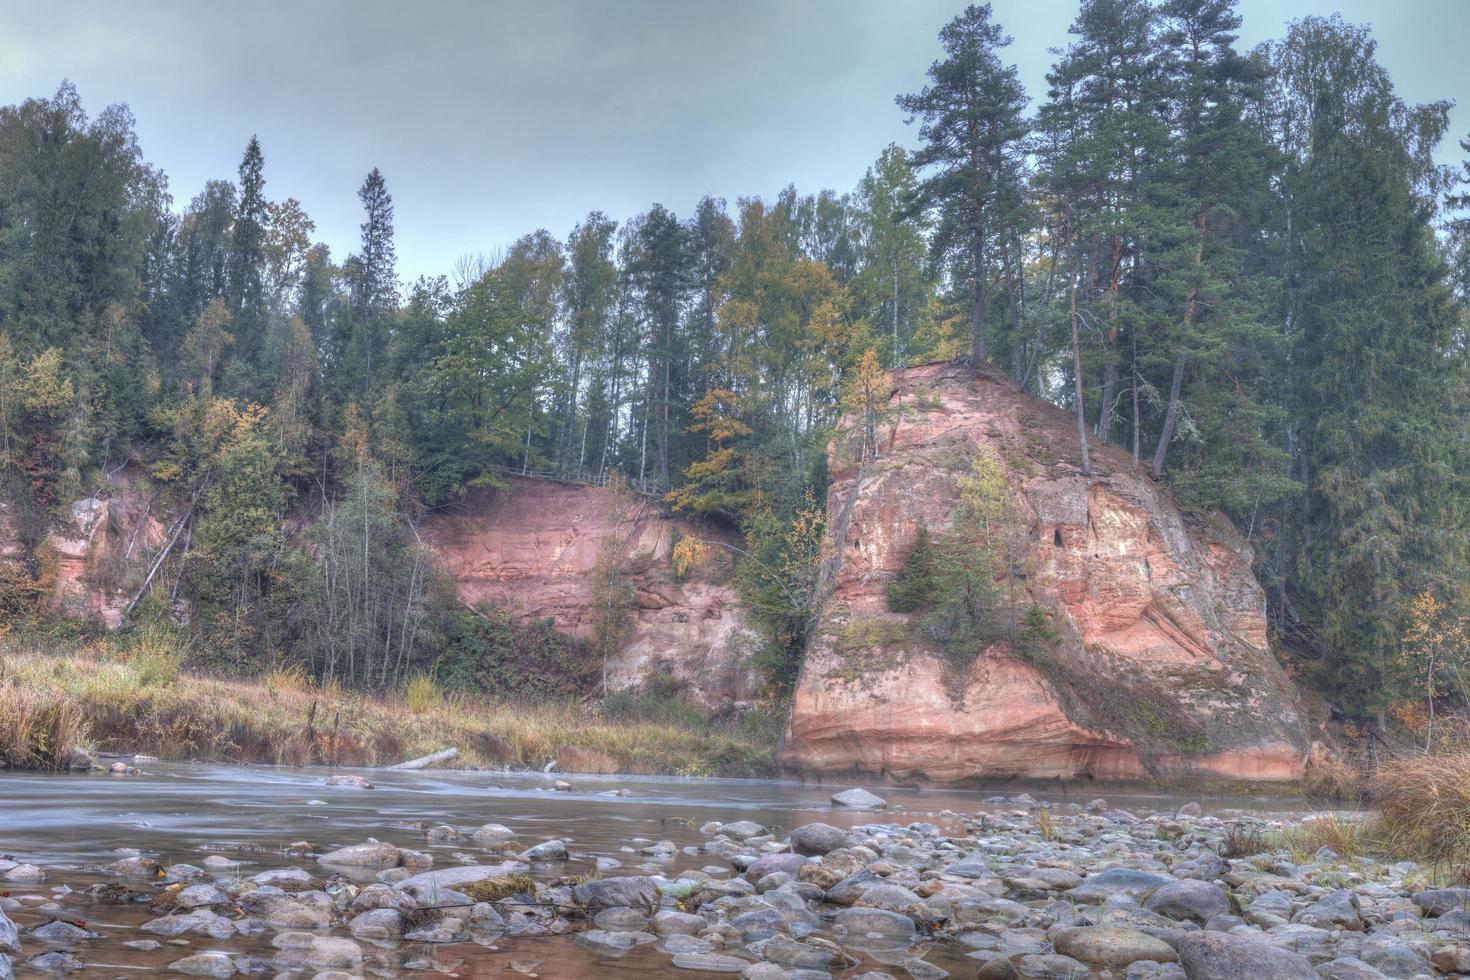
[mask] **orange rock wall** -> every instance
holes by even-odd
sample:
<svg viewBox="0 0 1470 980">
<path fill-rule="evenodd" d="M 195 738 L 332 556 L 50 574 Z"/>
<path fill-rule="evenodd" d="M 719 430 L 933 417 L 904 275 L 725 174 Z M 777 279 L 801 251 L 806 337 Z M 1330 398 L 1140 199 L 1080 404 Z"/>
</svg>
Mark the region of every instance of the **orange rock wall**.
<svg viewBox="0 0 1470 980">
<path fill-rule="evenodd" d="M 878 458 L 858 470 L 839 439 L 830 453 L 829 524 L 839 536 L 827 599 L 800 678 L 780 757 L 791 770 L 956 780 L 996 777 L 1130 779 L 1179 772 L 1255 780 L 1288 780 L 1300 777 L 1309 745 L 1295 707 L 1295 692 L 1267 646 L 1264 597 L 1251 572 L 1249 550 L 1223 519 L 1188 523 L 1167 496 L 1117 449 L 1092 445 L 1093 475 L 1081 474 L 1075 417 L 1018 391 L 1008 379 L 948 365 L 929 365 L 900 372 Z M 1073 675 L 1107 677 L 1114 695 L 1120 682 L 1164 690 L 1208 735 L 1197 753 L 1142 751 L 1124 732 L 1104 730 L 1070 717 L 1051 679 L 998 643 L 954 664 L 917 638 L 906 616 L 888 612 L 883 587 L 898 571 L 920 525 L 939 533 L 950 526 L 969 461 L 979 451 L 1002 464 L 1013 492 L 1014 533 L 1025 542 L 1025 600 L 1046 609 L 1058 636 L 1054 653 L 1076 669 Z M 1076 701 L 1087 702 L 1088 691 L 1073 691 Z"/>
<path fill-rule="evenodd" d="M 715 543 L 705 548 L 706 558 L 681 581 L 674 576 L 669 555 L 678 535 L 691 535 L 710 542 L 729 541 L 728 533 L 703 522 L 665 518 L 656 504 L 605 489 L 513 478 L 506 490 L 476 493 L 455 511 L 430 517 L 421 530 L 426 542 L 438 552 L 463 601 L 505 607 L 527 620 L 549 619 L 566 632 L 584 636 L 592 629 L 592 578 L 604 540 L 614 541 L 635 590 L 631 637 L 621 656 L 609 666 L 612 689 L 634 688 L 650 678 L 676 678 L 693 702 L 715 710 L 746 705 L 756 694 L 758 677 L 744 666 L 757 643 L 729 578 L 733 565 L 729 553 Z"/>
</svg>

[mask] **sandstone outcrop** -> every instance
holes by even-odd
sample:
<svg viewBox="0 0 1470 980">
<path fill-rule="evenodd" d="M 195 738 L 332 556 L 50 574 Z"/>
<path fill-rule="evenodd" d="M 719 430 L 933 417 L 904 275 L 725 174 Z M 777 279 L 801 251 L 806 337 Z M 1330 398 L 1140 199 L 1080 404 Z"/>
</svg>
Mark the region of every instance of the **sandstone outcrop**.
<svg viewBox="0 0 1470 980">
<path fill-rule="evenodd" d="M 524 620 L 551 620 L 563 631 L 584 637 L 593 628 L 592 578 L 604 543 L 611 539 L 635 593 L 630 638 L 620 657 L 610 664 L 609 683 L 614 690 L 640 686 L 649 680 L 674 679 L 690 701 L 714 710 L 746 704 L 756 695 L 758 676 L 745 666 L 757 641 L 730 578 L 733 555 L 713 542 L 684 578 L 675 575 L 670 556 L 680 535 L 729 544 L 729 533 L 704 522 L 665 517 L 657 503 L 607 489 L 511 477 L 505 490 L 476 492 L 454 511 L 433 516 L 420 528 L 424 538 L 439 554 L 463 601 L 503 607 Z"/>
<path fill-rule="evenodd" d="M 162 546 L 167 529 L 152 507 L 153 499 L 136 491 L 129 480 L 116 478 L 95 495 L 72 503 L 68 520 L 42 533 L 40 546 L 33 550 L 23 546 L 22 520 L 11 502 L 0 499 L 0 558 L 27 563 L 26 574 L 35 574 L 45 589 L 43 600 L 51 610 L 76 618 L 98 618 L 110 628 L 117 626 L 135 593 L 137 569 Z"/>
<path fill-rule="evenodd" d="M 825 602 L 802 670 L 780 754 L 782 765 L 799 771 L 924 777 L 947 781 L 996 777 L 1134 779 L 1180 773 L 1252 780 L 1291 780 L 1300 777 L 1309 748 L 1293 687 L 1267 645 L 1264 595 L 1253 577 L 1248 546 L 1223 519 L 1186 516 L 1118 449 L 1092 445 L 1092 475 L 1081 473 L 1075 417 L 1020 392 L 1007 378 L 948 365 L 927 365 L 899 372 L 877 458 L 858 468 L 838 439 L 828 457 L 833 478 L 828 507 L 835 548 Z M 1006 477 L 1017 538 L 1023 541 L 1023 601 L 1041 607 L 1055 635 L 1045 656 L 1020 656 L 1004 641 L 957 658 L 937 651 L 906 616 L 888 611 L 884 586 L 899 570 L 920 526 L 941 533 L 955 517 L 959 485 L 977 452 L 999 463 Z"/>
<path fill-rule="evenodd" d="M 759 675 L 745 666 L 756 641 L 731 581 L 732 556 L 716 542 L 734 543 L 728 531 L 699 521 L 669 518 L 655 502 L 601 488 L 511 477 L 501 491 L 478 490 L 452 509 L 430 516 L 419 529 L 426 543 L 435 549 L 464 602 L 502 607 L 524 621 L 551 619 L 559 629 L 584 637 L 592 629 L 592 576 L 605 540 L 612 538 L 634 594 L 630 637 L 621 654 L 609 664 L 609 684 L 615 690 L 637 687 L 652 679 L 675 682 L 689 701 L 714 710 L 746 705 L 756 694 Z M 161 500 L 124 475 L 116 475 L 101 492 L 72 505 L 69 521 L 53 526 L 33 552 L 23 546 L 18 516 L 0 499 L 0 557 L 36 564 L 49 607 L 79 618 L 96 618 L 117 627 L 145 572 L 147 560 L 163 546 L 172 517 Z M 674 542 L 684 534 L 712 543 L 684 577 L 676 576 L 669 558 Z"/>
</svg>

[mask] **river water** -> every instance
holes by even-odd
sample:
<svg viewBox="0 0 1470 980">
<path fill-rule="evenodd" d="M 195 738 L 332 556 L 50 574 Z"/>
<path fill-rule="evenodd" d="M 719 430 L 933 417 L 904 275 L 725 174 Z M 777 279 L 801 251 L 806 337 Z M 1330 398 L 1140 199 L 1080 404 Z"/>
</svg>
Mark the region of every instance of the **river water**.
<svg viewBox="0 0 1470 980">
<path fill-rule="evenodd" d="M 90 869 L 117 859 L 119 849 L 136 849 L 166 864 L 199 862 L 212 853 L 242 862 L 239 875 L 295 864 L 320 874 L 314 861 L 280 853 L 289 842 L 306 840 L 327 850 L 373 838 L 431 853 L 438 868 L 460 864 L 455 852 L 475 852 L 470 842 L 428 843 L 422 828 L 445 822 L 465 832 L 487 822 L 506 824 L 527 844 L 554 837 L 566 840 L 574 860 L 544 876 L 590 872 L 599 856 L 618 859 L 624 866 L 612 874 L 639 873 L 648 860 L 627 850 L 636 837 L 690 847 L 707 839 L 697 830 L 703 822 L 748 819 L 777 830 L 817 820 L 838 825 L 925 820 L 945 826 L 944 812 L 995 809 L 985 798 L 1020 791 L 876 788 L 891 806 L 880 815 L 832 808 L 828 797 L 845 786 L 784 781 L 569 775 L 570 793 L 552 790 L 553 776 L 488 772 L 367 772 L 374 790 L 326 786 L 323 770 L 154 763 L 137 776 L 0 773 L 0 854 L 47 868 L 49 882 L 10 888 L 23 905 L 9 913 L 22 929 L 59 914 L 83 919 L 104 937 L 77 946 L 88 976 L 167 976 L 166 963 L 205 949 L 270 955 L 269 936 L 218 941 L 189 937 L 188 947 L 164 945 L 159 951 L 129 950 L 120 940 L 139 937 L 135 926 L 152 917 L 144 907 L 97 904 L 64 891 L 114 879 Z M 672 968 L 666 955 L 644 946 L 620 956 L 586 950 L 566 936 L 504 939 L 491 948 L 470 943 L 436 946 L 408 943 L 374 952 L 373 965 L 385 976 L 401 971 L 444 976 L 537 976 L 547 978 L 602 976 L 697 977 L 706 975 Z M 1173 809 L 1182 796 L 1106 794 L 1112 804 L 1140 811 Z M 1291 809 L 1289 802 L 1234 800 L 1204 801 L 1215 811 Z M 717 858 L 682 852 L 657 867 L 664 874 L 721 863 Z M 977 965 L 957 951 L 933 950 L 928 960 L 970 971 Z M 1036 798 L 1083 804 L 1101 791 L 1045 792 L 1030 790 Z"/>
</svg>

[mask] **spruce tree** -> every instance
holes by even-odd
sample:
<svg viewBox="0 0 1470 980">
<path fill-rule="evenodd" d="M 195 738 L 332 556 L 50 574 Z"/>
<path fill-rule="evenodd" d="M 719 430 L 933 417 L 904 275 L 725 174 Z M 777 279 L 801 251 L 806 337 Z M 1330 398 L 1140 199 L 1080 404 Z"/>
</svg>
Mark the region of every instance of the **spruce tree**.
<svg viewBox="0 0 1470 980">
<path fill-rule="evenodd" d="M 970 299 L 970 365 L 978 371 L 987 357 L 986 290 L 995 236 L 1006 226 L 1006 210 L 1016 200 L 1026 126 L 1021 115 L 1027 101 L 1013 66 L 1003 66 L 998 52 L 1013 41 L 991 18 L 991 5 L 971 5 L 939 33 L 946 58 L 933 64 L 928 71 L 930 82 L 919 94 L 898 96 L 896 104 L 914 120 L 920 120 L 921 147 L 913 153 L 912 164 L 917 171 L 932 170 L 917 187 L 910 207 L 935 213 L 936 220 L 930 248 L 940 260 L 957 259 L 957 276 L 966 283 Z"/>
</svg>

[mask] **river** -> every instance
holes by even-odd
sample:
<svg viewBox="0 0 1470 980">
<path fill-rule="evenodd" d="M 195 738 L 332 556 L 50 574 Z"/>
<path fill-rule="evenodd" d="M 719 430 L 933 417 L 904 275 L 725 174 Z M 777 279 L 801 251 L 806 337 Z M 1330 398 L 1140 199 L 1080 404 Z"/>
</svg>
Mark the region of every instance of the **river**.
<svg viewBox="0 0 1470 980">
<path fill-rule="evenodd" d="M 327 850 L 373 838 L 432 853 L 437 868 L 462 863 L 457 853 L 477 851 L 469 842 L 429 843 L 423 829 L 444 822 L 466 832 L 486 822 L 503 823 L 527 844 L 554 837 L 567 842 L 574 859 L 561 867 L 537 869 L 541 878 L 592 871 L 599 856 L 623 862 L 616 874 L 708 868 L 721 860 L 692 851 L 706 839 L 697 829 L 707 821 L 751 820 L 776 830 L 818 820 L 844 827 L 879 821 L 946 823 L 945 812 L 1005 809 L 983 801 L 1001 791 L 876 787 L 891 806 L 880 815 L 833 808 L 828 797 L 843 786 L 785 781 L 567 775 L 572 791 L 553 791 L 551 775 L 486 772 L 365 772 L 375 785 L 371 790 L 325 786 L 325 770 L 150 763 L 137 776 L 0 773 L 0 853 L 47 869 L 51 878 L 41 885 L 9 886 L 21 905 L 8 913 L 22 930 L 53 916 L 75 917 L 103 936 L 74 946 L 89 976 L 166 975 L 166 964 L 200 949 L 271 956 L 270 934 L 219 941 L 189 937 L 189 945 L 137 951 L 122 944 L 150 914 L 145 907 L 97 904 L 74 893 L 89 884 L 117 880 L 96 869 L 131 848 L 167 864 L 197 864 L 213 853 L 241 863 L 238 876 L 295 864 L 321 874 L 314 860 L 283 855 L 286 844 L 304 839 Z M 668 956 L 647 946 L 620 955 L 588 950 L 564 935 L 435 946 L 407 943 L 375 951 L 373 963 L 383 976 L 402 971 L 457 976 L 702 976 L 670 967 Z M 1181 796 L 1105 794 L 1112 804 L 1140 811 L 1173 809 Z M 671 841 L 681 849 L 674 858 L 652 865 L 628 846 L 637 839 Z M 1294 809 L 1287 801 L 1217 800 L 1206 804 L 1213 810 Z M 1031 789 L 1034 796 L 1059 802 L 1084 803 L 1104 791 L 1043 792 Z M 961 951 L 933 950 L 929 961 L 974 970 Z"/>
</svg>

